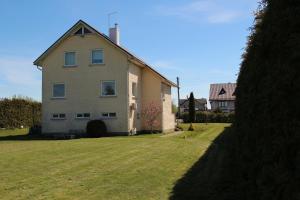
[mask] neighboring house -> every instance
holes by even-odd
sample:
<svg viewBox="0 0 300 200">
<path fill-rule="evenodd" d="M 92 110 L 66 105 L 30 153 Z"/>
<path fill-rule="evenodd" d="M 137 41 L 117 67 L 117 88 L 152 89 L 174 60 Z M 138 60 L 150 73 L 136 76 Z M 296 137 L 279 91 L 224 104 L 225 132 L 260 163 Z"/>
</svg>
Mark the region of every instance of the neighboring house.
<svg viewBox="0 0 300 200">
<path fill-rule="evenodd" d="M 200 98 L 202 99 L 195 99 L 195 110 L 198 111 L 203 111 L 207 110 L 207 100 L 204 98 Z M 190 111 L 189 110 L 189 100 L 188 98 L 186 99 L 180 99 L 179 103 L 180 107 L 180 111 L 181 113 L 186 112 Z"/>
<path fill-rule="evenodd" d="M 160 126 L 157 129 L 161 131 L 170 131 L 174 129 L 175 125 L 175 117 L 172 112 L 171 86 L 176 87 L 176 85 L 160 74 L 143 61 L 124 48 L 119 44 L 119 29 L 117 25 L 109 31 L 109 37 L 98 31 L 80 19 L 76 24 L 72 27 L 52 45 L 39 57 L 34 61 L 34 65 L 38 66 L 42 71 L 42 132 L 46 134 L 69 133 L 77 133 L 85 132 L 86 127 L 88 120 L 100 119 L 104 121 L 109 131 L 116 134 L 128 134 L 149 129 L 146 125 L 144 120 L 141 116 L 141 112 L 149 103 L 153 102 L 162 107 L 162 113 L 159 117 Z"/>
<path fill-rule="evenodd" d="M 211 84 L 210 87 L 210 92 L 209 99 L 211 106 L 211 110 L 214 110 L 212 111 L 219 109 L 223 111 L 224 112 L 231 112 L 235 110 L 235 95 L 236 83 L 223 83 L 219 84 Z"/>
</svg>

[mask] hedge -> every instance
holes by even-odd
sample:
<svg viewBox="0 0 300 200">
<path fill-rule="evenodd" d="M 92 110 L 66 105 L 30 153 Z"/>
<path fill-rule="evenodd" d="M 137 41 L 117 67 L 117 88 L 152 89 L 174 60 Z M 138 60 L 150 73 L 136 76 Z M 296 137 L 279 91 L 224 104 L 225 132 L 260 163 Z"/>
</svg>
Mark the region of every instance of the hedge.
<svg viewBox="0 0 300 200">
<path fill-rule="evenodd" d="M 0 99 L 0 128 L 20 128 L 21 126 L 25 127 L 29 127 L 40 124 L 41 120 L 41 103 L 33 100 L 29 98 L 19 97 L 16 97 L 12 98 L 8 98 Z"/>
<path fill-rule="evenodd" d="M 196 112 L 196 118 L 194 122 L 197 123 L 233 123 L 234 121 L 234 113 L 224 113 L 206 112 Z M 188 113 L 184 113 L 181 115 L 181 119 L 182 117 L 184 123 L 190 123 L 189 116 L 189 114 Z"/>
</svg>

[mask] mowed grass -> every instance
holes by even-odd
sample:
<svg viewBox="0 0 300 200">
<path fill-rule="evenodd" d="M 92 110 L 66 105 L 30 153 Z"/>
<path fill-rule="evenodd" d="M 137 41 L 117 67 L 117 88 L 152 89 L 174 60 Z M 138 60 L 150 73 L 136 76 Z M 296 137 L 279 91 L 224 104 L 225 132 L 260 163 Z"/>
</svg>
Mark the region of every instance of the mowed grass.
<svg viewBox="0 0 300 200">
<path fill-rule="evenodd" d="M 5 133 L 1 130 L 0 137 L 0 199 L 73 199 L 123 199 L 168 199 L 175 184 L 202 155 L 215 137 L 219 135 L 229 124 L 195 124 L 195 132 L 187 132 L 171 137 L 161 137 L 161 135 L 150 135 L 88 139 L 64 140 L 1 140 Z M 189 125 L 182 125 L 186 130 Z"/>
</svg>

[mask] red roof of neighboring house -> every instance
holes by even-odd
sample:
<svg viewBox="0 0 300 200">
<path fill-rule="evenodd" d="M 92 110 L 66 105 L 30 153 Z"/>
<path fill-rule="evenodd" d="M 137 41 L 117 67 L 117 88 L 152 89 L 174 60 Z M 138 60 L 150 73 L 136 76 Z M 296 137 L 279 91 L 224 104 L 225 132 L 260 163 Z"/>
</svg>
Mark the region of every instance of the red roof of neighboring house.
<svg viewBox="0 0 300 200">
<path fill-rule="evenodd" d="M 235 96 L 236 83 L 222 83 L 220 84 L 211 84 L 210 87 L 210 91 L 209 100 L 235 100 L 236 97 Z"/>
</svg>

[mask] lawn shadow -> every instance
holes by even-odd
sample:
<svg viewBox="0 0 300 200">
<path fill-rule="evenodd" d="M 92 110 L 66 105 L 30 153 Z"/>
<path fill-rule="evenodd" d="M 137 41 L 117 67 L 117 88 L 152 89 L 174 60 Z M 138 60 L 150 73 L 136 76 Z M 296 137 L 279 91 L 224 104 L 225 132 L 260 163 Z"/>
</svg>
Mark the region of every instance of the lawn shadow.
<svg viewBox="0 0 300 200">
<path fill-rule="evenodd" d="M 44 136 L 40 135 L 37 135 L 23 134 L 21 135 L 14 135 L 0 136 L 0 141 L 22 141 L 39 140 L 54 140 L 54 138 Z"/>
<path fill-rule="evenodd" d="M 199 199 L 203 200 L 212 199 L 236 199 L 232 196 L 228 196 L 227 190 L 232 189 L 234 179 L 231 175 L 230 170 L 234 169 L 233 164 L 234 162 L 232 156 L 233 146 L 235 140 L 232 134 L 232 127 L 228 127 L 214 140 L 210 146 L 206 151 L 202 157 L 192 166 L 182 178 L 178 180 L 173 188 L 171 195 L 169 199 L 172 200 L 194 200 Z"/>
</svg>

